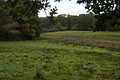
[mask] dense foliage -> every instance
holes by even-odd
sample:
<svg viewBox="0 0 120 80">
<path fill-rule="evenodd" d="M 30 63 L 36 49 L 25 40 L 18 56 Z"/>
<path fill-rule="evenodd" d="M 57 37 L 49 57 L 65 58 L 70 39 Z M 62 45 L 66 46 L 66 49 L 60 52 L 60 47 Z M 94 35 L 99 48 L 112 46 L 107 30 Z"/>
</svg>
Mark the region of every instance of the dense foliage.
<svg viewBox="0 0 120 80">
<path fill-rule="evenodd" d="M 94 20 L 94 15 L 88 14 L 82 14 L 78 16 L 71 15 L 67 15 L 64 14 L 60 15 L 56 16 L 58 17 L 54 17 L 53 21 L 54 19 L 54 24 L 51 23 L 50 19 L 46 17 L 44 18 L 39 18 L 39 22 L 42 23 L 38 26 L 41 26 L 43 31 L 44 32 L 59 31 L 72 30 L 76 30 L 80 31 L 85 30 L 92 30 L 93 29 L 95 18 Z"/>
<path fill-rule="evenodd" d="M 0 3 L 0 16 L 1 14 L 0 19 L 0 40 L 29 40 L 34 39 L 40 35 L 40 29 L 38 29 L 38 26 L 39 22 L 37 21 L 38 17 L 38 11 L 42 9 L 46 9 L 44 8 L 49 7 L 49 3 L 45 0 L 1 0 Z"/>
</svg>

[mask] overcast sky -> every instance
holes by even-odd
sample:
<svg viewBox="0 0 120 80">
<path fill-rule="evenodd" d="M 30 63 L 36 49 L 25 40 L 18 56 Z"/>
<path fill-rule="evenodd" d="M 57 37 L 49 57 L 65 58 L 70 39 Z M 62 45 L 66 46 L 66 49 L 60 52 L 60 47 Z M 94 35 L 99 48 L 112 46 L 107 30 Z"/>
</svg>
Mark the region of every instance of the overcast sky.
<svg viewBox="0 0 120 80">
<path fill-rule="evenodd" d="M 69 1 L 70 0 L 64 0 L 60 2 L 54 2 L 54 0 L 50 0 L 52 1 L 50 3 L 52 8 L 56 6 L 58 10 L 57 12 L 59 13 L 56 15 L 62 14 L 66 14 L 75 15 L 84 14 L 88 11 L 87 10 L 86 11 L 84 7 L 86 6 L 83 4 L 77 4 L 77 2 L 76 4 L 77 0 L 73 0 Z M 39 17 L 45 17 L 46 15 L 44 11 L 41 11 L 38 13 Z M 47 12 L 47 15 L 49 15 L 49 10 L 45 11 Z"/>
</svg>

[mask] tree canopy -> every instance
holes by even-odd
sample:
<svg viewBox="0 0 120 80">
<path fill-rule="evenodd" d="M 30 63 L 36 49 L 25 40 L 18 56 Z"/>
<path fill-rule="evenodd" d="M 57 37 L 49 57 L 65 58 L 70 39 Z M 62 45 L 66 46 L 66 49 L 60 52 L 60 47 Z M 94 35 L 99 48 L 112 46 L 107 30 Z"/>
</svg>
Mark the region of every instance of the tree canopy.
<svg viewBox="0 0 120 80">
<path fill-rule="evenodd" d="M 96 17 L 97 21 L 96 22 L 97 25 L 96 26 L 97 28 L 96 29 L 99 30 L 98 28 L 101 28 L 100 27 L 103 29 L 101 30 L 106 29 L 102 27 L 106 26 L 108 27 L 108 25 L 111 29 L 111 30 L 117 26 L 117 30 L 118 28 L 120 31 L 120 0 L 78 0 L 77 3 L 81 3 L 79 4 L 84 3 L 86 4 L 86 7 L 84 8 L 88 9 L 88 12 L 92 11 L 93 12 L 96 14 L 97 14 Z"/>
<path fill-rule="evenodd" d="M 117 11 L 117 13 L 120 9 L 120 0 L 78 0 L 77 3 L 85 3 L 86 5 L 86 7 L 84 8 L 88 9 L 88 11 L 92 10 L 95 14 L 106 13 L 111 13 L 109 12 Z"/>
</svg>

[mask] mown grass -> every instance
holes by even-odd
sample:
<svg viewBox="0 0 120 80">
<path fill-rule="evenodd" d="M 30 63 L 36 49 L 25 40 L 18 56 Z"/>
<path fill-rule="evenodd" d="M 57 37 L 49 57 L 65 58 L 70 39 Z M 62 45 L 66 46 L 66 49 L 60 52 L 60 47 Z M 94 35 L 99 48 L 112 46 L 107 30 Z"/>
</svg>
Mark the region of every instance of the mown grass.
<svg viewBox="0 0 120 80">
<path fill-rule="evenodd" d="M 61 42 L 61 40 L 65 42 L 67 42 L 78 45 L 85 45 L 89 46 L 105 48 L 111 50 L 120 50 L 120 32 L 99 32 L 83 31 L 61 31 L 63 32 L 58 32 L 46 33 L 41 35 L 42 38 L 47 38 L 56 40 L 60 40 Z"/>
<path fill-rule="evenodd" d="M 60 41 L 61 39 L 57 38 L 57 39 L 55 37 L 60 37 L 61 37 L 62 33 L 63 35 L 67 35 L 76 34 L 71 36 L 80 36 L 80 35 L 79 31 L 78 34 L 74 32 L 59 32 L 57 33 L 46 33 L 42 35 L 43 38 L 39 40 L 29 41 L 9 42 L 0 42 L 0 80 L 120 80 L 120 54 L 119 50 L 114 51 L 102 48 L 90 46 L 82 45 L 76 45 L 73 43 L 66 42 L 62 41 Z M 84 32 L 83 31 L 81 35 L 83 35 Z M 119 37 L 118 39 L 117 38 L 119 44 Z M 59 41 L 57 41 L 55 40 L 58 40 L 59 39 Z M 54 36 L 54 38 L 51 37 L 53 37 Z"/>
</svg>

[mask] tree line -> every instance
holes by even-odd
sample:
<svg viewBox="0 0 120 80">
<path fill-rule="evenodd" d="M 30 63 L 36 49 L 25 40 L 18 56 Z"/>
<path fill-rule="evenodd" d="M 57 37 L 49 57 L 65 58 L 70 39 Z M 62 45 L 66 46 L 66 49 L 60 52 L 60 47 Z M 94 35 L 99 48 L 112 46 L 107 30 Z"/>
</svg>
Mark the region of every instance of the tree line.
<svg viewBox="0 0 120 80">
<path fill-rule="evenodd" d="M 94 28 L 94 24 L 95 20 L 94 16 L 90 14 L 82 14 L 78 16 L 74 15 L 70 15 L 62 14 L 60 15 L 59 15 L 55 17 L 54 18 L 52 22 L 50 20 L 48 17 L 40 17 L 39 20 L 40 23 L 39 26 L 42 27 L 42 31 L 45 32 L 60 31 L 72 30 L 85 31 L 92 30 Z"/>
<path fill-rule="evenodd" d="M 116 25 L 111 25 L 105 21 L 107 19 L 100 19 L 99 15 L 96 15 L 92 13 L 88 13 L 90 14 L 80 14 L 79 16 L 71 15 L 62 14 L 55 17 L 54 18 L 52 23 L 50 19 L 48 18 L 50 17 L 40 17 L 39 20 L 39 27 L 41 27 L 42 32 L 46 32 L 61 31 L 71 30 L 82 31 L 120 31 L 120 26 Z M 104 16 L 103 16 L 100 18 L 109 18 Z"/>
</svg>

